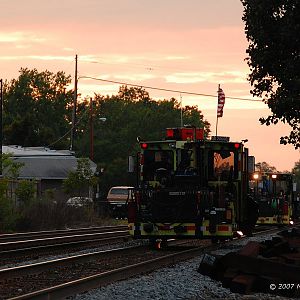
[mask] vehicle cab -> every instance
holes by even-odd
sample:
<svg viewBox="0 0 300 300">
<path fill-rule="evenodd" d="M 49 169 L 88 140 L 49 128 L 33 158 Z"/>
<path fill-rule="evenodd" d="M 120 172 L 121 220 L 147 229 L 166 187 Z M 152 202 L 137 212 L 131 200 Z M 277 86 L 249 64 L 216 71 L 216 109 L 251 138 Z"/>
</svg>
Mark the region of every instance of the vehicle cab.
<svg viewBox="0 0 300 300">
<path fill-rule="evenodd" d="M 129 186 L 113 186 L 109 191 L 107 196 L 107 200 L 109 208 L 110 214 L 114 217 L 119 217 L 121 218 L 126 217 L 127 213 L 127 204 L 129 199 L 133 197 L 133 187 Z"/>
</svg>

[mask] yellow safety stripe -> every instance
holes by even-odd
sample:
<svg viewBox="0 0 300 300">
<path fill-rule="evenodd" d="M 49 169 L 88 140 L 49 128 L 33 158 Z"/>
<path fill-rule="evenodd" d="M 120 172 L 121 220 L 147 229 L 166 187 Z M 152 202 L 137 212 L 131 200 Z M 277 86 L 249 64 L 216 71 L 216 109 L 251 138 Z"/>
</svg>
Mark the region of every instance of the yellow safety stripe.
<svg viewBox="0 0 300 300">
<path fill-rule="evenodd" d="M 182 236 L 191 237 L 195 236 L 196 232 L 196 227 L 194 223 L 174 224 L 170 225 L 160 224 L 155 224 L 154 230 L 150 233 L 143 230 L 143 223 L 139 226 L 140 234 L 145 237 L 147 236 L 151 237 L 152 236 Z M 213 234 L 210 233 L 209 228 L 209 222 L 204 220 L 204 224 L 201 228 L 204 237 L 216 236 L 229 237 L 233 236 L 233 228 L 232 224 L 222 224 L 216 225 L 216 232 Z M 181 225 L 186 228 L 186 232 L 178 233 L 175 232 L 174 227 Z M 133 223 L 128 225 L 130 235 L 134 235 L 135 227 Z"/>
<path fill-rule="evenodd" d="M 257 221 L 257 224 L 285 224 L 289 224 L 289 219 L 290 221 L 289 215 L 285 215 L 281 217 L 281 222 L 278 222 L 278 220 L 277 216 L 269 217 L 259 217 Z"/>
</svg>

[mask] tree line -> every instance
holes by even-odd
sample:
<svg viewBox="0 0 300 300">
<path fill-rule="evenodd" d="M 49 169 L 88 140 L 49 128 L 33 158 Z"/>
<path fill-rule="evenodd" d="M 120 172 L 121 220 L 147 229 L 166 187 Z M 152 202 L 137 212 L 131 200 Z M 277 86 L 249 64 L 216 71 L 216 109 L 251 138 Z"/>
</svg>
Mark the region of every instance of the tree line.
<svg viewBox="0 0 300 300">
<path fill-rule="evenodd" d="M 185 106 L 181 108 L 180 102 L 174 98 L 168 99 L 154 100 L 144 88 L 136 87 L 120 86 L 117 94 L 111 95 L 94 94 L 92 101 L 93 108 L 91 116 L 90 103 L 90 98 L 78 96 L 75 133 L 73 148 L 77 157 L 89 157 L 91 152 L 91 129 L 93 129 L 93 159 L 100 169 L 104 170 L 100 179 L 102 191 L 106 193 L 109 187 L 116 185 L 134 185 L 134 178 L 127 175 L 127 155 L 134 155 L 138 150 L 137 136 L 145 140 L 159 140 L 163 138 L 165 128 L 181 126 L 181 113 L 185 124 L 190 124 L 204 128 L 207 136 L 210 132 L 210 125 L 197 106 Z M 40 72 L 36 69 L 30 70 L 22 67 L 18 78 L 4 83 L 3 119 L 3 144 L 9 145 L 14 144 L 22 146 L 44 146 L 53 149 L 69 149 L 71 132 L 74 91 L 70 88 L 71 76 L 61 72 L 53 73 L 47 70 Z M 295 170 L 298 171 L 299 162 L 295 162 Z M 103 117 L 107 118 L 105 124 L 101 121 Z"/>
<path fill-rule="evenodd" d="M 127 175 L 127 155 L 132 155 L 138 151 L 137 137 L 155 140 L 163 138 L 165 128 L 181 126 L 181 114 L 184 124 L 190 124 L 204 128 L 207 136 L 210 132 L 210 125 L 197 106 L 187 106 L 181 107 L 180 102 L 174 98 L 168 99 L 154 100 L 144 88 L 136 87 L 120 86 L 118 93 L 111 96 L 107 95 L 95 94 L 92 100 L 92 115 L 90 107 L 90 98 L 86 98 L 79 95 L 77 104 L 75 134 L 73 144 L 73 149 L 77 157 L 89 157 L 91 152 L 91 129 L 93 133 L 93 159 L 100 169 L 104 170 L 103 175 L 100 180 L 104 191 L 114 185 L 133 184 L 134 179 Z M 53 149 L 69 149 L 72 123 L 73 99 L 74 91 L 70 89 L 71 77 L 63 72 L 53 73 L 47 70 L 40 72 L 36 69 L 30 70 L 22 67 L 18 78 L 4 83 L 3 119 L 3 144 L 10 145 L 14 144 L 22 146 L 44 146 Z M 107 118 L 105 124 L 101 121 L 103 117 Z"/>
</svg>

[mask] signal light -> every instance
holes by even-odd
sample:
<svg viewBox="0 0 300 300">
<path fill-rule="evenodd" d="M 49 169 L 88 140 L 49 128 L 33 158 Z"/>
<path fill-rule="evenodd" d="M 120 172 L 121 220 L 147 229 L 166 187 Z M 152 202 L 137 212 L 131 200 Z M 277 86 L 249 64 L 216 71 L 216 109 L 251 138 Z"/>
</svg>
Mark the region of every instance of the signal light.
<svg viewBox="0 0 300 300">
<path fill-rule="evenodd" d="M 181 140 L 184 141 L 189 139 L 194 140 L 194 139 L 198 140 L 202 140 L 204 137 L 204 129 L 202 128 L 197 128 L 186 127 L 182 128 L 167 128 L 166 131 L 166 138 L 169 139 Z"/>
<path fill-rule="evenodd" d="M 148 144 L 146 143 L 142 143 L 141 146 L 142 149 L 147 149 L 148 148 Z"/>
<path fill-rule="evenodd" d="M 170 128 L 167 128 L 166 131 L 166 137 L 170 139 L 170 138 L 174 138 L 174 130 Z"/>
<path fill-rule="evenodd" d="M 240 145 L 239 143 L 235 143 L 234 146 L 236 149 L 239 149 Z"/>
</svg>

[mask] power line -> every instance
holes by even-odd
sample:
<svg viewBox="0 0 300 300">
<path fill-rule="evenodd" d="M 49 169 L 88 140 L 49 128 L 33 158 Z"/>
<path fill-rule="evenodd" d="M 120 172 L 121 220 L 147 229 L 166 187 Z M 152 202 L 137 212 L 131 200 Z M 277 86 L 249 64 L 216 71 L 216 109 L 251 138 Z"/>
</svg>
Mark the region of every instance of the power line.
<svg viewBox="0 0 300 300">
<path fill-rule="evenodd" d="M 71 131 L 75 129 L 79 124 L 83 118 L 87 113 L 89 110 L 87 107 L 86 110 L 85 110 L 80 118 L 75 124 L 73 128 L 73 125 L 70 130 L 69 130 L 62 136 L 52 143 L 47 146 L 49 149 L 49 147 L 54 145 L 64 138 L 69 134 L 71 133 Z"/>
<path fill-rule="evenodd" d="M 146 89 L 150 89 L 162 91 L 171 92 L 182 94 L 193 95 L 199 96 L 212 97 L 216 98 L 216 95 L 199 93 L 184 91 L 168 89 L 164 88 L 160 88 L 151 86 L 140 85 L 117 81 L 110 80 L 97 78 L 89 76 L 81 76 L 77 79 L 90 79 L 99 81 L 103 82 L 107 82 L 117 84 L 130 86 L 137 87 L 141 87 Z M 226 96 L 226 99 L 239 100 L 243 101 L 260 102 L 264 102 L 261 100 L 250 99 L 237 97 Z"/>
<path fill-rule="evenodd" d="M 90 79 L 103 82 L 107 82 L 122 85 L 124 85 L 136 87 L 141 87 L 146 89 L 150 89 L 162 91 L 171 92 L 175 93 L 193 95 L 200 96 L 211 97 L 215 98 L 216 96 L 217 95 L 199 93 L 184 91 L 168 89 L 149 86 L 140 85 L 117 81 L 110 80 L 92 77 L 90 76 L 81 76 L 77 78 L 79 79 Z M 76 123 L 74 127 L 73 129 L 73 127 L 67 132 L 62 136 L 54 142 L 47 146 L 48 147 L 52 146 L 68 135 L 74 128 L 76 128 L 88 110 L 86 110 L 81 117 Z M 249 99 L 236 97 L 226 96 L 226 99 L 241 100 L 241 101 L 262 102 L 262 100 Z"/>
<path fill-rule="evenodd" d="M 69 134 L 72 130 L 71 128 L 69 131 L 65 133 L 65 134 L 55 141 L 47 146 L 45 147 L 49 148 L 57 143 Z"/>
<path fill-rule="evenodd" d="M 81 61 L 84 63 L 98 64 L 107 65 L 118 65 L 118 67 L 125 67 L 127 68 L 128 66 L 133 67 L 137 67 L 149 70 L 150 71 L 156 70 L 159 69 L 170 70 L 174 70 L 179 71 L 177 70 L 182 70 L 186 71 L 186 69 L 182 69 L 177 67 L 172 67 L 168 66 L 168 67 L 163 66 L 146 64 L 130 63 L 121 62 L 121 63 L 117 61 L 115 62 L 107 62 L 103 61 L 103 62 L 95 60 L 90 60 L 92 61 L 85 60 L 87 61 Z M 101 58 L 101 57 L 99 58 L 105 60 L 105 58 Z"/>
</svg>

